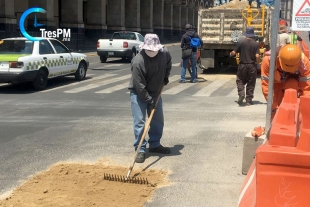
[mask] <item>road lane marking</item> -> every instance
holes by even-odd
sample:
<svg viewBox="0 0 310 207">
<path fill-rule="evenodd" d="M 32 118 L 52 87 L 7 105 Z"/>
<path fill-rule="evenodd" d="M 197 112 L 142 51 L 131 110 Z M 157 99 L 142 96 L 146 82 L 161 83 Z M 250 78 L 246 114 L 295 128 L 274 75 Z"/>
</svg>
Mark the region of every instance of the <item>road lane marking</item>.
<svg viewBox="0 0 310 207">
<path fill-rule="evenodd" d="M 175 81 L 180 79 L 180 75 L 173 75 L 175 76 L 170 76 L 169 79 L 169 83 L 171 83 Z M 125 93 L 129 93 L 131 92 L 127 92 Z M 163 92 L 162 91 L 162 93 L 163 93 Z"/>
<path fill-rule="evenodd" d="M 132 76 L 131 75 L 132 74 L 127 75 L 119 77 L 106 80 L 96 83 L 91 84 L 70 90 L 64 91 L 64 93 L 76 93 L 89 90 L 100 87 L 105 85 L 109 85 L 108 84 L 120 81 L 127 79 L 128 79 Z"/>
<path fill-rule="evenodd" d="M 181 67 L 180 64 L 181 63 L 176 63 L 172 64 L 172 66 L 177 67 L 177 66 Z"/>
<path fill-rule="evenodd" d="M 174 95 L 183 91 L 193 86 L 194 86 L 196 85 L 192 83 L 188 84 L 190 83 L 184 83 L 180 84 L 176 86 L 164 91 L 163 94 L 165 94 Z"/>
<path fill-rule="evenodd" d="M 116 67 L 121 67 L 119 66 L 128 65 L 126 64 L 107 64 L 109 65 L 105 65 L 100 67 L 95 67 L 89 69 L 95 70 L 102 69 L 108 69 Z"/>
<path fill-rule="evenodd" d="M 87 83 L 93 81 L 99 80 L 110 77 L 115 76 L 117 75 L 115 74 L 103 74 L 105 75 L 95 77 L 95 78 L 85 80 L 77 82 L 62 86 L 56 87 L 49 89 L 48 89 L 41 91 L 40 92 L 44 93 L 56 90 L 65 88 L 73 86 L 82 84 Z"/>
<path fill-rule="evenodd" d="M 213 92 L 217 90 L 227 82 L 231 80 L 229 79 L 225 80 L 216 80 L 211 83 L 194 94 L 193 96 L 207 96 L 207 97 L 211 95 Z"/>
<path fill-rule="evenodd" d="M 236 87 L 227 95 L 225 96 L 227 97 L 238 97 L 238 92 Z"/>
<path fill-rule="evenodd" d="M 100 91 L 94 92 L 97 93 L 111 93 L 116 91 L 121 90 L 125 88 L 128 88 L 129 84 L 129 80 L 128 82 L 121 84 L 108 88 L 105 89 Z"/>
</svg>

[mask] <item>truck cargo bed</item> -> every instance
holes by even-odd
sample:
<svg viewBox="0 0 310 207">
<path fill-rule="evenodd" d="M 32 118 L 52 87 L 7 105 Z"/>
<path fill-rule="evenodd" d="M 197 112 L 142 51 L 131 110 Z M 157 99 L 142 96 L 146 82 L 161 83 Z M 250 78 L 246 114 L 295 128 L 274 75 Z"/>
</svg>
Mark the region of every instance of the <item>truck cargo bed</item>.
<svg viewBox="0 0 310 207">
<path fill-rule="evenodd" d="M 246 19 L 243 17 L 242 13 L 243 9 L 236 8 L 234 9 L 203 9 L 199 10 L 198 25 L 198 34 L 202 39 L 204 43 L 204 48 L 209 49 L 221 49 L 223 48 L 232 49 L 237 42 L 233 42 L 232 33 L 237 33 L 242 34 L 245 30 L 247 23 Z M 259 14 L 252 22 L 256 28 L 255 31 L 256 35 L 262 35 L 262 28 L 258 26 L 262 21 L 262 12 L 259 8 Z M 269 33 L 269 16 L 268 9 L 265 9 L 265 18 L 264 36 Z M 267 36 L 265 39 L 265 44 L 270 42 Z M 253 13 L 254 16 L 257 13 Z"/>
</svg>

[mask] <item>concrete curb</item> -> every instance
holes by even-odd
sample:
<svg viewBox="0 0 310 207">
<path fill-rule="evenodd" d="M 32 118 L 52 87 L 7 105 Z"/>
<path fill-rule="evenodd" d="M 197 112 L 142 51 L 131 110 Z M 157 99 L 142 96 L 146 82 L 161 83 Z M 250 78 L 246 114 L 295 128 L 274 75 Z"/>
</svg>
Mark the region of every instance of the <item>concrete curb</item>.
<svg viewBox="0 0 310 207">
<path fill-rule="evenodd" d="M 242 174 L 245 175 L 246 175 L 256 155 L 256 151 L 258 147 L 262 145 L 266 137 L 266 135 L 265 134 L 257 138 L 253 137 L 251 134 L 252 130 L 246 134 L 244 138 L 243 149 L 242 169 Z"/>
<path fill-rule="evenodd" d="M 87 57 L 96 56 L 97 56 L 97 52 L 85 52 L 87 53 L 83 53 L 87 55 Z M 164 45 L 167 47 L 172 46 L 176 46 L 180 44 L 180 42 L 175 43 L 163 44 Z"/>
</svg>

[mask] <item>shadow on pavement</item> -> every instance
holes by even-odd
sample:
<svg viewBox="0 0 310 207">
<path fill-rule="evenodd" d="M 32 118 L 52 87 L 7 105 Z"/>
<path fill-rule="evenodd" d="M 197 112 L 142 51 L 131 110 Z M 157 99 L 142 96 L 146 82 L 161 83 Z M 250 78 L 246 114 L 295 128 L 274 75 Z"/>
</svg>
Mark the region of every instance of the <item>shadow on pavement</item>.
<svg viewBox="0 0 310 207">
<path fill-rule="evenodd" d="M 158 156 L 158 158 L 143 169 L 142 171 L 145 171 L 160 160 L 160 159 L 164 157 L 175 156 L 181 155 L 181 152 L 180 152 L 184 147 L 184 145 L 174 145 L 174 147 L 169 148 L 171 149 L 171 153 L 170 154 L 166 154 L 150 153 L 146 153 L 146 159 L 152 156 Z"/>
</svg>

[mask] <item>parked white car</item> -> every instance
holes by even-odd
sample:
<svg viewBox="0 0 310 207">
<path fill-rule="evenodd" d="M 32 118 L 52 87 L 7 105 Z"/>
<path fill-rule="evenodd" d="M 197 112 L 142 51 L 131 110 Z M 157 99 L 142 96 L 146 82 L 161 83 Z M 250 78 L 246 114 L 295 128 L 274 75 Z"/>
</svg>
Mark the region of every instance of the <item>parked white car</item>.
<svg viewBox="0 0 310 207">
<path fill-rule="evenodd" d="M 31 41 L 25 38 L 19 37 L 21 38 L 8 38 L 0 40 L 0 83 L 10 83 L 31 82 L 36 90 L 42 90 L 46 88 L 48 79 L 61 76 L 74 75 L 77 80 L 82 80 L 85 78 L 89 62 L 85 54 L 75 53 L 71 52 L 66 46 L 56 39 L 50 38 L 44 38 L 39 41 Z"/>
<path fill-rule="evenodd" d="M 100 55 L 100 61 L 103 63 L 107 61 L 107 58 L 112 57 L 119 57 L 123 59 L 123 60 L 127 59 L 130 63 L 133 58 L 134 58 L 136 54 L 140 52 L 140 50 L 138 46 L 144 42 L 144 37 L 139 33 L 135 32 L 123 31 L 119 31 L 121 32 L 116 32 L 112 35 L 111 39 L 99 39 L 97 43 L 97 53 L 99 57 Z"/>
</svg>

